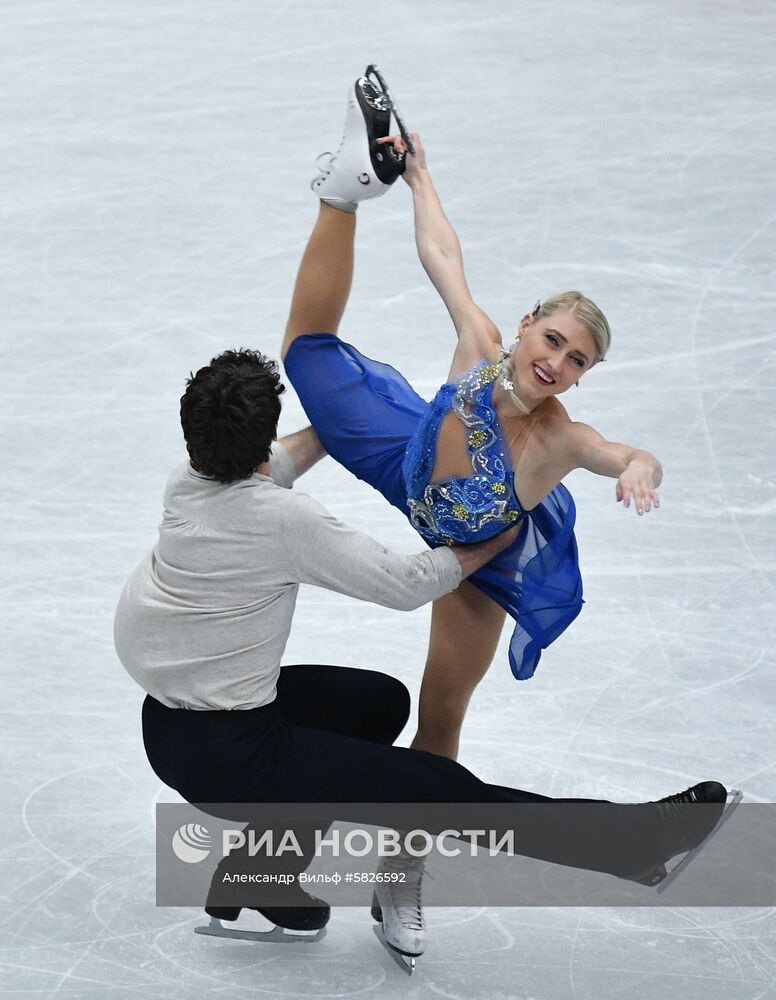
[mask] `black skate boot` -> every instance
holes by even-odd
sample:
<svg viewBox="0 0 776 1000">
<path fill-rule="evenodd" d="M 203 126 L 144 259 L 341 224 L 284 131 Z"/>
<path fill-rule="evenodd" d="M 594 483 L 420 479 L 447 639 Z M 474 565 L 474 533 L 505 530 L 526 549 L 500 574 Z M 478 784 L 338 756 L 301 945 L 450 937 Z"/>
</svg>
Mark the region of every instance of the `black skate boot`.
<svg viewBox="0 0 776 1000">
<path fill-rule="evenodd" d="M 661 893 L 692 860 L 713 834 L 717 832 L 741 800 L 743 794 L 735 789 L 730 792 L 718 781 L 704 781 L 683 791 L 655 801 L 663 828 L 660 847 L 660 861 L 650 868 L 635 875 L 629 876 L 631 880 L 655 888 Z M 669 871 L 666 866 L 669 861 L 680 854 L 685 854 L 684 858 Z M 728 804 L 729 793 L 732 799 Z"/>
<path fill-rule="evenodd" d="M 381 196 L 385 193 L 405 169 L 404 155 L 396 153 L 391 144 L 380 144 L 376 141 L 391 134 L 391 115 L 395 118 L 399 130 L 411 154 L 414 155 L 414 148 L 401 116 L 384 79 L 377 68 L 370 64 L 362 77 L 357 80 L 349 95 L 343 136 L 336 154 L 324 153 L 318 158 L 320 173 L 311 183 L 312 190 L 325 202 L 343 210 L 353 212 L 360 201 Z"/>
<path fill-rule="evenodd" d="M 328 923 L 330 916 L 330 906 L 324 901 L 307 893 L 294 882 L 283 889 L 283 905 L 247 907 L 260 913 L 277 926 L 292 930 L 308 931 L 321 929 Z M 235 906 L 219 906 L 206 904 L 205 911 L 210 917 L 231 922 L 237 920 L 243 907 Z"/>
<path fill-rule="evenodd" d="M 312 943 L 321 940 L 325 935 L 325 928 L 330 918 L 330 906 L 324 901 L 307 893 L 295 883 L 286 887 L 289 891 L 284 893 L 284 905 L 247 907 L 258 912 L 276 926 L 270 931 L 255 931 L 224 927 L 222 921 L 235 922 L 240 914 L 242 907 L 216 906 L 206 905 L 205 911 L 211 918 L 211 924 L 195 928 L 195 933 L 226 938 L 263 942 L 285 943 L 302 942 Z"/>
<path fill-rule="evenodd" d="M 270 942 L 316 941 L 325 936 L 325 929 L 330 917 L 330 906 L 323 900 L 309 894 L 299 885 L 298 872 L 278 871 L 263 858 L 261 862 L 246 856 L 243 850 L 222 861 L 213 876 L 204 911 L 211 917 L 210 925 L 195 928 L 197 933 L 228 938 Z M 275 926 L 272 931 L 253 931 L 223 927 L 222 920 L 231 923 L 237 920 L 243 909 L 255 910 Z M 242 884 L 237 888 L 223 879 L 226 872 L 258 876 L 271 875 L 271 881 L 260 880 L 253 891 Z M 280 877 L 287 878 L 288 882 L 280 882 Z"/>
</svg>

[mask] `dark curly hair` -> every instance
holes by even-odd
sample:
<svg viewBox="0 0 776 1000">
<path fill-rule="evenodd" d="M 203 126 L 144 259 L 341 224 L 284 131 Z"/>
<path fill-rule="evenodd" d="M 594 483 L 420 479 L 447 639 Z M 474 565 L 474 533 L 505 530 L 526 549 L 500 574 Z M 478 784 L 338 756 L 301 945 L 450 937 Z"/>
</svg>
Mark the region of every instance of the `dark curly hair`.
<svg viewBox="0 0 776 1000">
<path fill-rule="evenodd" d="M 269 457 L 271 445 L 275 437 L 281 408 L 280 395 L 286 390 L 280 379 L 277 364 L 255 350 L 227 350 L 188 378 L 186 390 L 180 401 L 181 424 L 191 462 L 198 471 L 223 483 L 228 483 L 247 478 Z"/>
</svg>

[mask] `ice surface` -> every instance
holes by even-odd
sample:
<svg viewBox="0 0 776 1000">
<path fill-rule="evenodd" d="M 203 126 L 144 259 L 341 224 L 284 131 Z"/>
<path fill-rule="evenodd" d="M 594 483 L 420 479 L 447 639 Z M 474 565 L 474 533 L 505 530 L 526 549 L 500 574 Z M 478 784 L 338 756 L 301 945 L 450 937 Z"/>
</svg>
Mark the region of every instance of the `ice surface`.
<svg viewBox="0 0 776 1000">
<path fill-rule="evenodd" d="M 112 611 L 125 576 L 154 539 L 164 480 L 183 454 L 176 409 L 185 375 L 226 347 L 245 345 L 277 352 L 297 262 L 316 207 L 308 187 L 314 155 L 337 145 L 346 88 L 369 60 L 377 60 L 426 144 L 441 196 L 461 236 L 473 294 L 508 335 L 537 297 L 579 286 L 606 308 L 615 332 L 610 358 L 567 395 L 571 413 L 608 436 L 656 451 L 667 470 L 660 512 L 641 519 L 615 505 L 613 481 L 574 475 L 587 608 L 526 685 L 511 680 L 504 651 L 472 700 L 461 760 L 487 779 L 565 795 L 653 798 L 712 775 L 742 787 L 753 800 L 774 800 L 776 687 L 774 399 L 776 72 L 773 56 L 776 10 L 766 0 L 701 2 L 394 2 L 387 8 L 349 2 L 119 2 L 33 0 L 0 8 L 3 405 L 2 812 L 2 996 L 51 998 L 404 997 L 409 990 L 444 998 L 738 998 L 776 997 L 776 923 L 771 910 L 447 910 L 430 913 L 431 945 L 410 985 L 376 943 L 367 912 L 336 911 L 327 940 L 306 950 L 213 941 L 192 935 L 199 913 L 153 908 L 153 804 L 162 791 L 144 760 L 139 731 L 140 693 L 119 666 L 112 648 Z M 408 190 L 400 188 L 361 212 L 356 281 L 343 332 L 368 354 L 395 363 L 428 395 L 446 375 L 454 332 L 415 257 Z M 360 663 L 393 672 L 418 692 L 429 610 L 403 616 L 319 591 L 303 593 L 285 661 Z M 417 536 L 373 493 L 327 462 L 300 484 L 344 518 L 404 552 L 418 550 Z M 280 429 L 299 427 L 301 408 L 289 397 Z"/>
</svg>

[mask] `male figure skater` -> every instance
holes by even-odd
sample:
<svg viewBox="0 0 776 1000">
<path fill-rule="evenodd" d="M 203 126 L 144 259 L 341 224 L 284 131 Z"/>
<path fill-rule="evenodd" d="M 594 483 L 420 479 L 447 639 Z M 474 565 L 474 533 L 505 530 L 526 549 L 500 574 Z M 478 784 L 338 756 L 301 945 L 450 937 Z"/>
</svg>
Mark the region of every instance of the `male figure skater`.
<svg viewBox="0 0 776 1000">
<path fill-rule="evenodd" d="M 409 610 L 448 592 L 512 541 L 512 530 L 481 544 L 399 555 L 337 520 L 313 499 L 287 487 L 322 455 L 320 445 L 310 428 L 275 441 L 282 389 L 276 364 L 254 351 L 226 351 L 190 378 L 181 401 L 181 422 L 190 460 L 174 470 L 167 485 L 158 543 L 129 577 L 116 611 L 115 640 L 120 661 L 146 692 L 142 727 L 148 759 L 158 776 L 191 803 L 290 802 L 364 803 L 385 802 L 553 802 L 538 794 L 487 784 L 450 758 L 392 746 L 409 717 L 409 693 L 396 679 L 370 670 L 314 665 L 280 667 L 300 582 L 309 583 L 401 610 Z M 648 881 L 660 876 L 663 862 L 703 839 L 722 813 L 726 792 L 717 782 L 706 782 L 670 798 L 671 809 L 638 816 L 639 836 L 633 836 L 635 813 L 646 806 L 609 805 L 602 828 L 563 831 L 563 863 Z M 414 895 L 393 896 L 397 883 L 378 884 L 377 912 L 387 944 L 412 959 L 427 945 L 417 875 Z M 300 929 L 322 927 L 329 918 L 329 907 L 292 884 L 282 907 L 260 908 L 278 926 Z M 676 800 L 712 802 L 699 823 L 676 825 L 670 813 Z M 554 848 L 521 831 L 521 853 L 555 861 Z M 210 907 L 211 916 L 235 920 L 240 909 Z M 620 845 L 615 859 L 605 844 Z M 342 627 L 358 627 L 356 615 Z"/>
</svg>

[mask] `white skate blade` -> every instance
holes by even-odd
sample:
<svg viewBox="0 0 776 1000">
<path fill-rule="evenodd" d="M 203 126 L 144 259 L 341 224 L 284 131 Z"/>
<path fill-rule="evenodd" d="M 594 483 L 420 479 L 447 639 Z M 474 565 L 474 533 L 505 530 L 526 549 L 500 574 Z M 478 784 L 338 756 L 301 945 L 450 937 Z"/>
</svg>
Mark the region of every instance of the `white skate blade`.
<svg viewBox="0 0 776 1000">
<path fill-rule="evenodd" d="M 317 931 L 295 931 L 276 926 L 270 931 L 254 931 L 225 927 L 220 919 L 211 917 L 210 924 L 194 928 L 195 933 L 204 935 L 236 940 L 243 940 L 262 943 L 280 943 L 284 944 L 301 943 L 315 943 L 323 939 L 326 934 L 326 927 L 322 928 Z"/>
<path fill-rule="evenodd" d="M 684 856 L 658 884 L 656 888 L 657 893 L 663 893 L 681 873 L 706 846 L 728 820 L 735 809 L 742 800 L 743 794 L 740 790 L 731 789 L 729 793 L 730 799 L 727 803 L 716 825 L 704 840 Z"/>
<path fill-rule="evenodd" d="M 381 924 L 373 924 L 373 929 L 375 934 L 380 942 L 391 957 L 406 974 L 412 975 L 415 969 L 416 956 L 406 955 L 400 952 L 389 943 L 384 937 Z"/>
</svg>

